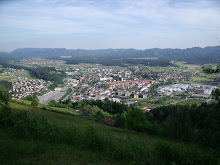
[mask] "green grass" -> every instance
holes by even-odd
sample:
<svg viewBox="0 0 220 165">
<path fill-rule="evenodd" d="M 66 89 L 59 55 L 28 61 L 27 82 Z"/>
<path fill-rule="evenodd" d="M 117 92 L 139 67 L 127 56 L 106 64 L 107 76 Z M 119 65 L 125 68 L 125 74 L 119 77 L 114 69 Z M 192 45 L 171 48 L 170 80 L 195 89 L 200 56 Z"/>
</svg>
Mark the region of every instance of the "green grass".
<svg viewBox="0 0 220 165">
<path fill-rule="evenodd" d="M 79 115 L 80 115 L 77 111 L 76 113 L 74 109 L 63 108 L 53 107 L 51 109 L 57 112 L 65 113 L 78 116 Z"/>
<path fill-rule="evenodd" d="M 171 104 L 175 104 L 174 105 L 182 101 L 184 99 L 180 99 L 168 98 L 164 101 L 161 103 L 156 104 L 150 103 L 145 102 L 148 101 L 155 99 L 161 99 L 159 97 L 153 96 L 155 97 L 151 97 L 147 99 L 142 100 L 138 100 L 139 103 L 142 103 L 143 106 L 150 106 L 157 107 L 166 106 Z"/>
<path fill-rule="evenodd" d="M 26 118 L 24 113 L 22 113 L 12 116 L 14 120 L 12 120 L 8 117 L 9 120 L 0 120 L 0 123 L 6 123 L 7 129 L 2 125 L 0 125 L 0 158 L 2 164 L 159 164 L 212 164 L 217 162 L 217 154 L 215 150 L 193 144 L 180 142 L 156 136 L 150 136 L 145 133 L 137 133 L 133 131 L 118 128 L 89 120 L 79 117 L 56 113 L 14 103 L 10 103 L 12 110 L 12 114 L 25 111 L 27 114 L 28 118 Z M 0 119 L 4 118 L 4 114 L 0 112 Z M 54 123 L 58 127 L 52 127 Z M 10 121 L 14 123 L 10 125 Z"/>
<path fill-rule="evenodd" d="M 71 65 L 67 64 L 69 65 L 66 64 L 62 66 L 68 66 L 69 67 L 70 66 L 75 67 L 90 68 L 104 68 L 102 67 L 107 68 L 119 69 L 123 69 L 126 67 L 116 66 L 104 66 L 100 64 L 96 64 L 98 65 L 94 64 L 82 63 L 74 65 L 70 64 Z"/>
<path fill-rule="evenodd" d="M 205 85 L 209 85 L 207 84 L 211 85 L 215 78 L 220 76 L 220 75 L 217 74 L 213 75 L 208 75 L 201 72 L 199 72 L 197 77 L 190 77 L 188 78 L 194 80 L 192 81 L 181 81 L 181 83 L 185 83 L 196 84 Z"/>
<path fill-rule="evenodd" d="M 220 74 L 217 73 L 213 74 L 206 74 L 202 72 L 201 71 L 198 75 L 202 77 L 205 77 L 210 79 L 219 78 L 220 76 Z"/>
<path fill-rule="evenodd" d="M 180 81 L 180 83 L 184 83 L 193 84 L 206 85 L 210 84 L 209 85 L 212 83 L 210 82 L 204 82 L 190 81 Z"/>
<path fill-rule="evenodd" d="M 25 71 L 16 72 L 16 74 L 15 72 L 16 76 L 25 77 L 29 78 L 27 79 L 30 80 L 36 79 L 34 78 L 30 75 L 28 71 L 25 70 Z"/>
<path fill-rule="evenodd" d="M 45 108 L 47 110 L 60 113 L 74 115 L 78 116 L 80 114 L 77 112 L 74 111 L 76 110 L 65 108 L 55 107 L 51 107 L 40 104 L 37 105 L 39 106 L 35 107 L 37 108 L 31 107 L 31 101 L 25 100 L 20 100 L 16 101 L 20 103 L 23 102 L 24 102 L 25 105 L 18 104 L 14 103 L 10 103 L 11 106 L 13 106 L 17 105 L 18 106 L 13 109 L 23 110 L 22 109 L 24 110 L 29 109 L 36 109 L 36 108 L 40 109 Z M 27 107 L 28 106 L 30 107 Z"/>
<path fill-rule="evenodd" d="M 191 77 L 188 79 L 193 79 L 195 81 L 211 81 L 211 79 L 206 77 Z"/>
<path fill-rule="evenodd" d="M 11 76 L 7 74 L 8 75 L 0 75 L 0 80 L 10 80 L 14 78 L 14 76 Z"/>
<path fill-rule="evenodd" d="M 178 104 L 183 105 L 190 104 L 188 105 L 197 104 L 198 105 L 202 103 L 204 100 L 194 99 L 187 99 L 189 100 L 184 100 L 177 103 Z"/>
<path fill-rule="evenodd" d="M 9 131 L 4 130 L 0 128 L 0 144 L 1 148 L 0 149 L 1 153 L 0 157 L 1 161 L 1 164 L 52 164 L 56 165 L 65 164 L 69 165 L 74 164 L 87 164 L 89 161 L 89 164 L 110 164 L 111 160 L 109 158 L 103 159 L 99 154 L 83 149 L 79 149 L 74 147 L 67 144 L 52 144 L 48 142 L 36 140 L 19 139 L 14 137 L 14 135 Z"/>
<path fill-rule="evenodd" d="M 82 118 L 75 116 L 68 115 L 64 114 L 55 113 L 51 111 L 47 111 L 39 109 L 37 109 L 42 107 L 45 105 L 39 105 L 38 104 L 38 108 L 37 108 L 27 106 L 14 103 L 11 102 L 10 105 L 12 108 L 14 112 L 26 111 L 29 116 L 32 117 L 44 117 L 49 119 L 55 123 L 60 125 L 67 126 L 76 125 L 82 128 L 86 128 L 88 126 L 93 126 L 96 128 L 98 128 L 104 131 L 107 128 L 110 126 L 106 125 L 96 122 Z M 55 107 L 51 108 L 57 110 L 62 110 L 64 111 L 66 109 L 60 108 L 53 108 Z M 111 128 L 114 130 L 118 130 L 118 128 L 112 127 L 109 127 Z M 110 130 L 112 129 L 108 129 Z M 122 131 L 124 131 L 123 129 Z"/>
</svg>

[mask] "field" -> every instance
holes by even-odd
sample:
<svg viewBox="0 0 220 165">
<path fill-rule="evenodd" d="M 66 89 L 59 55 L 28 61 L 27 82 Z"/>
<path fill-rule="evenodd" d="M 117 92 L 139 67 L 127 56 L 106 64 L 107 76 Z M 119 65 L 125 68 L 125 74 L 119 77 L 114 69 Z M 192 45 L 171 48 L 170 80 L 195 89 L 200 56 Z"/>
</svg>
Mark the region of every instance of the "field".
<svg viewBox="0 0 220 165">
<path fill-rule="evenodd" d="M 118 69 L 122 69 L 125 67 L 115 66 L 104 66 L 100 64 L 93 64 L 82 63 L 78 64 L 75 65 L 69 64 L 68 65 L 66 64 L 62 66 L 66 66 L 70 67 L 69 66 L 73 67 L 77 67 L 81 68 L 79 67 L 86 68 L 109 68 Z"/>
<path fill-rule="evenodd" d="M 198 76 L 188 77 L 188 80 L 186 81 L 181 81 L 180 83 L 200 84 L 203 85 L 215 85 L 217 84 L 213 84 L 215 78 L 220 78 L 220 74 L 205 74 L 202 70 L 202 66 L 193 64 L 187 64 L 183 62 L 174 62 L 174 61 L 170 63 L 172 63 L 178 66 L 179 67 L 148 67 L 154 72 L 159 72 L 170 71 L 182 69 L 187 69 L 188 72 L 197 73 Z M 144 72 L 148 71 L 146 68 L 145 70 L 141 70 Z M 214 68 L 217 65 L 213 65 Z"/>
<path fill-rule="evenodd" d="M 202 103 L 204 100 L 194 99 L 190 99 L 186 100 L 183 100 L 177 103 L 178 104 L 183 105 L 190 104 L 188 105 L 197 104 L 198 105 Z"/>
<path fill-rule="evenodd" d="M 189 80 L 191 81 L 181 81 L 181 83 L 186 83 L 195 84 L 208 85 L 212 85 L 214 80 L 216 77 L 220 77 L 220 75 L 214 75 L 210 76 L 210 75 L 201 76 L 199 72 L 199 76 L 197 77 L 189 77 Z"/>
<path fill-rule="evenodd" d="M 0 67 L 0 71 L 3 69 L 1 64 Z"/>
<path fill-rule="evenodd" d="M 4 75 L 0 75 L 0 80 L 8 80 L 8 81 L 14 78 L 14 76 L 11 76 L 8 74 Z"/>
<path fill-rule="evenodd" d="M 145 102 L 151 100 L 152 99 L 145 100 L 147 101 L 143 100 L 139 100 L 138 102 L 142 104 L 144 105 L 142 106 L 151 106 L 155 107 L 166 106 L 171 104 L 175 104 L 181 100 L 179 99 L 174 99 L 171 98 L 167 99 L 167 100 L 160 103 L 149 103 Z M 153 99 L 155 99 L 154 97 Z"/>
<path fill-rule="evenodd" d="M 1 156 L 0 154 L 1 163 L 6 164 L 108 164 L 162 164 L 159 162 L 164 162 L 176 164 L 175 161 L 182 161 L 182 160 L 195 162 L 191 164 L 198 162 L 205 161 L 204 158 L 209 159 L 214 159 L 216 153 L 211 149 L 193 144 L 185 143 L 156 136 L 151 136 L 144 133 L 136 133 L 136 132 L 118 128 L 79 117 L 70 115 L 56 113 L 11 102 L 10 105 L 13 113 L 26 111 L 29 118 L 37 118 L 41 119 L 44 118 L 51 124 L 55 124 L 62 130 L 68 130 L 75 126 L 78 131 L 70 135 L 74 137 L 72 140 L 59 142 L 52 142 L 49 140 L 39 140 L 35 138 L 24 138 L 21 136 L 24 130 L 19 131 L 17 135 L 12 133 L 10 129 L 4 129 L 0 126 L 0 134 Z M 107 145 L 101 150 L 97 150 L 86 141 L 91 141 L 97 145 L 99 145 L 99 141 L 95 141 L 100 137 L 98 136 L 109 139 L 103 144 Z M 18 130 L 23 127 L 25 123 L 21 125 L 17 124 L 12 130 Z M 76 139 L 75 135 L 76 134 L 80 135 L 80 139 Z M 64 138 L 66 134 L 57 134 L 58 135 Z M 90 132 L 93 130 L 91 126 L 99 132 Z M 114 144 L 110 147 L 106 148 L 108 144 Z M 172 159 L 173 155 L 176 155 L 175 160 Z M 57 132 L 52 132 L 54 137 Z M 54 127 L 50 127 L 48 131 Z M 167 155 L 163 155 L 165 151 Z M 211 162 L 211 160 L 205 160 Z"/>
<path fill-rule="evenodd" d="M 8 74 L 0 75 L 0 80 L 6 80 L 12 82 L 16 80 L 12 80 L 10 79 L 15 79 L 17 77 L 24 77 L 22 78 L 26 77 L 27 79 L 25 80 L 33 80 L 34 78 L 30 75 L 28 71 L 24 70 L 26 71 L 20 71 L 14 72 L 10 74 Z M 4 69 L 5 72 L 9 70 L 5 69 Z"/>
<path fill-rule="evenodd" d="M 199 76 L 193 77 L 189 77 L 189 80 L 191 81 L 182 81 L 182 83 L 200 84 L 203 85 L 212 85 L 215 78 L 220 78 L 220 74 L 206 74 L 202 72 L 202 70 L 201 66 L 196 66 L 192 65 L 194 66 L 188 66 L 189 68 L 189 72 L 197 72 L 197 75 Z"/>
<path fill-rule="evenodd" d="M 205 100 L 193 99 L 184 100 L 186 99 L 179 99 L 169 98 L 164 101 L 160 103 L 152 103 L 150 104 L 146 102 L 148 100 L 137 100 L 139 104 L 141 104 L 143 106 L 158 107 L 172 105 L 178 104 L 180 105 L 184 105 L 188 104 L 190 105 L 195 104 L 195 103 L 199 105 L 200 104 Z M 149 100 L 154 99 L 156 98 L 150 98 L 152 99 L 147 99 Z"/>
<path fill-rule="evenodd" d="M 34 78 L 30 75 L 28 71 L 25 70 L 25 71 L 16 72 L 15 75 L 18 77 L 27 77 L 29 81 L 30 80 L 33 80 Z"/>
</svg>

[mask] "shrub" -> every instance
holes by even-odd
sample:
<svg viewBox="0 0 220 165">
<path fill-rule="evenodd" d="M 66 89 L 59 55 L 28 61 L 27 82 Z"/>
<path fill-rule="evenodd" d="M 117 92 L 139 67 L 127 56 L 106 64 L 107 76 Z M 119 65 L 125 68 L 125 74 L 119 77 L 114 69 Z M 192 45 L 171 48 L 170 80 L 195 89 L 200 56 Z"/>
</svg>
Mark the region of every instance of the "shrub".
<svg viewBox="0 0 220 165">
<path fill-rule="evenodd" d="M 89 149 L 94 150 L 101 150 L 105 148 L 105 143 L 107 143 L 107 138 L 103 136 L 99 133 L 98 132 L 94 127 L 89 127 L 83 132 L 82 136 L 82 140 L 83 146 Z"/>
<path fill-rule="evenodd" d="M 207 152 L 206 154 L 202 154 L 195 149 L 194 146 L 188 147 L 186 148 L 184 144 L 183 143 L 179 146 L 171 145 L 169 143 L 165 142 L 159 142 L 161 141 L 155 143 L 155 158 L 157 158 L 158 159 L 154 160 L 158 164 L 163 164 L 167 165 L 174 164 L 185 164 L 192 165 L 197 164 L 202 165 L 213 164 L 218 164 L 218 160 L 212 155 L 215 155 L 216 154 L 211 151 L 212 154 L 211 154 Z"/>
</svg>

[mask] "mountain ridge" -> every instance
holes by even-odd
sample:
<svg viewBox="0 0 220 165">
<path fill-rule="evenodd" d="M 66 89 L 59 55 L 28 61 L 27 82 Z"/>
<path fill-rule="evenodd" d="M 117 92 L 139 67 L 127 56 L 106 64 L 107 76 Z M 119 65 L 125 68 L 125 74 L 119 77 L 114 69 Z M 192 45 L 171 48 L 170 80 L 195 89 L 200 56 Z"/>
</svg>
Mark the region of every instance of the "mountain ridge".
<svg viewBox="0 0 220 165">
<path fill-rule="evenodd" d="M 220 63 L 220 46 L 215 46 L 213 47 L 209 46 L 204 48 L 199 47 L 195 47 L 183 49 L 174 48 L 176 49 L 168 48 L 164 49 L 158 48 L 147 49 L 143 50 L 135 49 L 93 49 L 77 49 L 55 48 L 20 48 L 15 50 L 8 53 L 1 52 L 0 55 L 6 55 L 10 57 L 18 58 L 41 57 L 52 59 L 62 59 L 61 56 L 71 56 L 72 58 L 79 57 L 91 57 L 102 58 L 110 57 L 119 58 L 150 58 L 154 57 L 161 59 L 181 61 L 185 61 L 189 63 L 202 63 L 200 64 L 209 63 Z M 69 59 L 64 59 L 67 60 Z"/>
</svg>

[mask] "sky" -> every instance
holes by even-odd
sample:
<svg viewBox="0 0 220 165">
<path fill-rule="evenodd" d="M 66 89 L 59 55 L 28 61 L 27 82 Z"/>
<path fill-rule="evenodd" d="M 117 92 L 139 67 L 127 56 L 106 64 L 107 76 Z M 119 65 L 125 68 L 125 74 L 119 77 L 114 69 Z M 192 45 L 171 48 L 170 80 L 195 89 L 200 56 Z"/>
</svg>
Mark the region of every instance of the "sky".
<svg viewBox="0 0 220 165">
<path fill-rule="evenodd" d="M 220 45 L 218 38 L 220 41 L 220 0 L 0 0 L 0 51 L 11 51 L 20 48 L 56 48 L 79 49 L 96 49 L 119 48 L 149 49 L 150 48 L 185 48 L 198 47 L 215 46 Z"/>
</svg>

